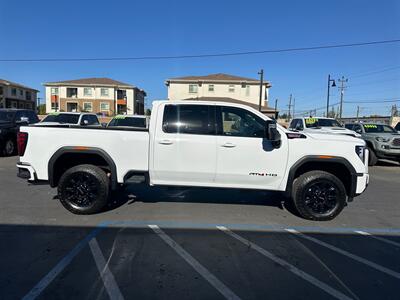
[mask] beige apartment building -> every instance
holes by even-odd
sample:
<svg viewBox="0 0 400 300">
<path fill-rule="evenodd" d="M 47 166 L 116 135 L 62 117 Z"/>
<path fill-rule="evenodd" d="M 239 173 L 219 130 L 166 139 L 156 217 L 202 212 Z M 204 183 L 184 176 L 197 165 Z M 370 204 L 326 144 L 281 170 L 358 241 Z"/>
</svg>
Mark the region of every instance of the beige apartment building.
<svg viewBox="0 0 400 300">
<path fill-rule="evenodd" d="M 0 108 L 9 108 L 30 109 L 35 110 L 37 103 L 37 96 L 38 90 L 25 86 L 21 84 L 6 80 L 0 78 Z"/>
<path fill-rule="evenodd" d="M 259 80 L 227 74 L 218 73 L 204 76 L 187 76 L 167 79 L 165 83 L 168 89 L 168 100 L 205 100 L 222 101 L 239 103 L 248 105 L 258 110 L 259 108 L 260 82 Z M 268 96 L 271 85 L 268 81 L 263 82 L 262 95 L 261 112 L 271 116 L 275 116 L 275 109 L 268 107 Z"/>
<path fill-rule="evenodd" d="M 118 114 L 144 114 L 144 99 L 146 95 L 145 91 L 132 85 L 108 78 L 86 78 L 80 79 L 55 82 L 49 82 L 44 84 L 46 92 L 46 113 L 61 111 L 62 112 L 90 112 L 107 116 L 112 116 Z"/>
</svg>

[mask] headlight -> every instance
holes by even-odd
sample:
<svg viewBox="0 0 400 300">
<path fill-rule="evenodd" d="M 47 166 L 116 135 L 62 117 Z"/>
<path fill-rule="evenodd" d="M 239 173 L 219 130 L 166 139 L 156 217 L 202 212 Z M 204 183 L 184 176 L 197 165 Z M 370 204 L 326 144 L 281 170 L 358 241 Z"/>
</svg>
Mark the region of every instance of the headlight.
<svg viewBox="0 0 400 300">
<path fill-rule="evenodd" d="M 390 140 L 390 138 L 376 137 L 375 139 L 379 142 L 389 142 Z"/>
<path fill-rule="evenodd" d="M 362 162 L 364 162 L 365 154 L 365 146 L 356 146 L 355 149 L 356 154 L 358 155 Z"/>
</svg>

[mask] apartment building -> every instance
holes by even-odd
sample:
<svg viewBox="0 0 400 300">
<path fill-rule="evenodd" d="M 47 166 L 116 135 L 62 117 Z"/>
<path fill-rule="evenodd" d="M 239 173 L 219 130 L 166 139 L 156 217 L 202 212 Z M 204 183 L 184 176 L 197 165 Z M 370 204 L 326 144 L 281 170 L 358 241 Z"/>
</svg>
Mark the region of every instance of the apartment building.
<svg viewBox="0 0 400 300">
<path fill-rule="evenodd" d="M 86 78 L 80 79 L 55 82 L 48 82 L 44 84 L 46 92 L 46 113 L 59 111 L 68 112 L 91 112 L 108 116 L 113 116 L 117 114 L 144 114 L 144 99 L 146 95 L 145 91 L 132 85 L 108 78 Z"/>
<path fill-rule="evenodd" d="M 0 79 L 0 108 L 12 108 L 31 109 L 36 110 L 37 96 L 38 90 L 25 86 L 21 84 L 2 79 Z"/>
<path fill-rule="evenodd" d="M 165 83 L 168 89 L 168 100 L 203 100 L 222 101 L 239 103 L 248 105 L 258 110 L 259 108 L 260 82 L 259 80 L 227 74 L 218 73 L 204 76 L 187 76 L 167 79 Z M 261 111 L 266 114 L 271 116 L 275 116 L 275 109 L 268 107 L 268 96 L 271 85 L 268 81 L 263 82 L 262 95 Z"/>
</svg>

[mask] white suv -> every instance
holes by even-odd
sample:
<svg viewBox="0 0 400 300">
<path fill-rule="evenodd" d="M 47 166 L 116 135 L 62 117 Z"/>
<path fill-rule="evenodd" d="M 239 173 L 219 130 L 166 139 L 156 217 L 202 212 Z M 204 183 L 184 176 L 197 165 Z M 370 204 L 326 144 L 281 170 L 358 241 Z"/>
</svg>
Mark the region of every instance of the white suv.
<svg viewBox="0 0 400 300">
<path fill-rule="evenodd" d="M 345 128 L 336 120 L 332 118 L 318 117 L 309 117 L 305 118 L 296 118 L 292 120 L 289 126 L 289 130 L 295 131 L 299 131 L 313 133 L 325 133 L 346 135 L 356 137 L 361 137 L 361 135 L 351 130 Z"/>
<path fill-rule="evenodd" d="M 48 126 L 55 125 L 71 125 L 92 126 L 101 126 L 101 125 L 96 114 L 90 113 L 85 113 L 63 112 L 55 112 L 49 114 L 39 123 L 36 124 L 40 126 L 44 125 Z"/>
</svg>

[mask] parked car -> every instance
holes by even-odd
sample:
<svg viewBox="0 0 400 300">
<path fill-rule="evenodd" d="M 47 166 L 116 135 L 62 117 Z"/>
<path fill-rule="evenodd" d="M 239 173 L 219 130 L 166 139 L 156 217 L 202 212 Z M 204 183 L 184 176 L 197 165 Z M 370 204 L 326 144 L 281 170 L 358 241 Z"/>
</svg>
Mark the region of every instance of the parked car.
<svg viewBox="0 0 400 300">
<path fill-rule="evenodd" d="M 148 117 L 140 115 L 117 115 L 108 123 L 107 127 L 128 127 L 147 128 L 148 126 Z"/>
<path fill-rule="evenodd" d="M 249 107 L 241 104 L 206 101 L 154 101 L 149 128 L 122 128 L 114 127 L 89 129 L 85 127 L 71 128 L 22 127 L 20 132 L 18 176 L 31 181 L 48 181 L 51 187 L 58 187 L 58 197 L 65 208 L 76 214 L 90 214 L 100 212 L 107 204 L 110 192 L 124 185 L 144 182 L 150 185 L 189 186 L 268 190 L 283 192 L 292 199 L 294 206 L 300 215 L 307 219 L 318 220 L 331 220 L 339 214 L 349 201 L 363 192 L 368 184 L 369 178 L 367 162 L 367 151 L 363 140 L 343 135 L 335 135 L 291 132 L 277 125 L 276 121 Z"/>
<path fill-rule="evenodd" d="M 319 133 L 325 133 L 346 135 L 356 137 L 361 137 L 359 134 L 351 130 L 344 128 L 337 120 L 332 118 L 316 117 L 309 117 L 307 118 L 294 118 L 291 122 L 289 126 L 289 130 L 302 132 Z"/>
<path fill-rule="evenodd" d="M 8 156 L 12 155 L 16 153 L 17 146 L 17 133 L 19 130 L 20 126 L 24 125 L 33 124 L 39 122 L 39 119 L 37 115 L 33 110 L 17 109 L 0 109 L 0 153 L 4 155 Z"/>
<path fill-rule="evenodd" d="M 376 164 L 379 159 L 388 159 L 400 162 L 400 134 L 388 125 L 369 123 L 357 123 L 353 124 L 346 124 L 345 127 L 349 129 L 353 130 L 360 134 L 364 140 L 365 140 L 369 150 L 369 165 L 372 166 Z"/>
<path fill-rule="evenodd" d="M 90 113 L 85 113 L 65 112 L 55 112 L 47 115 L 38 125 L 42 126 L 47 125 L 71 125 L 92 126 L 101 126 L 98 118 L 96 114 Z"/>
</svg>

